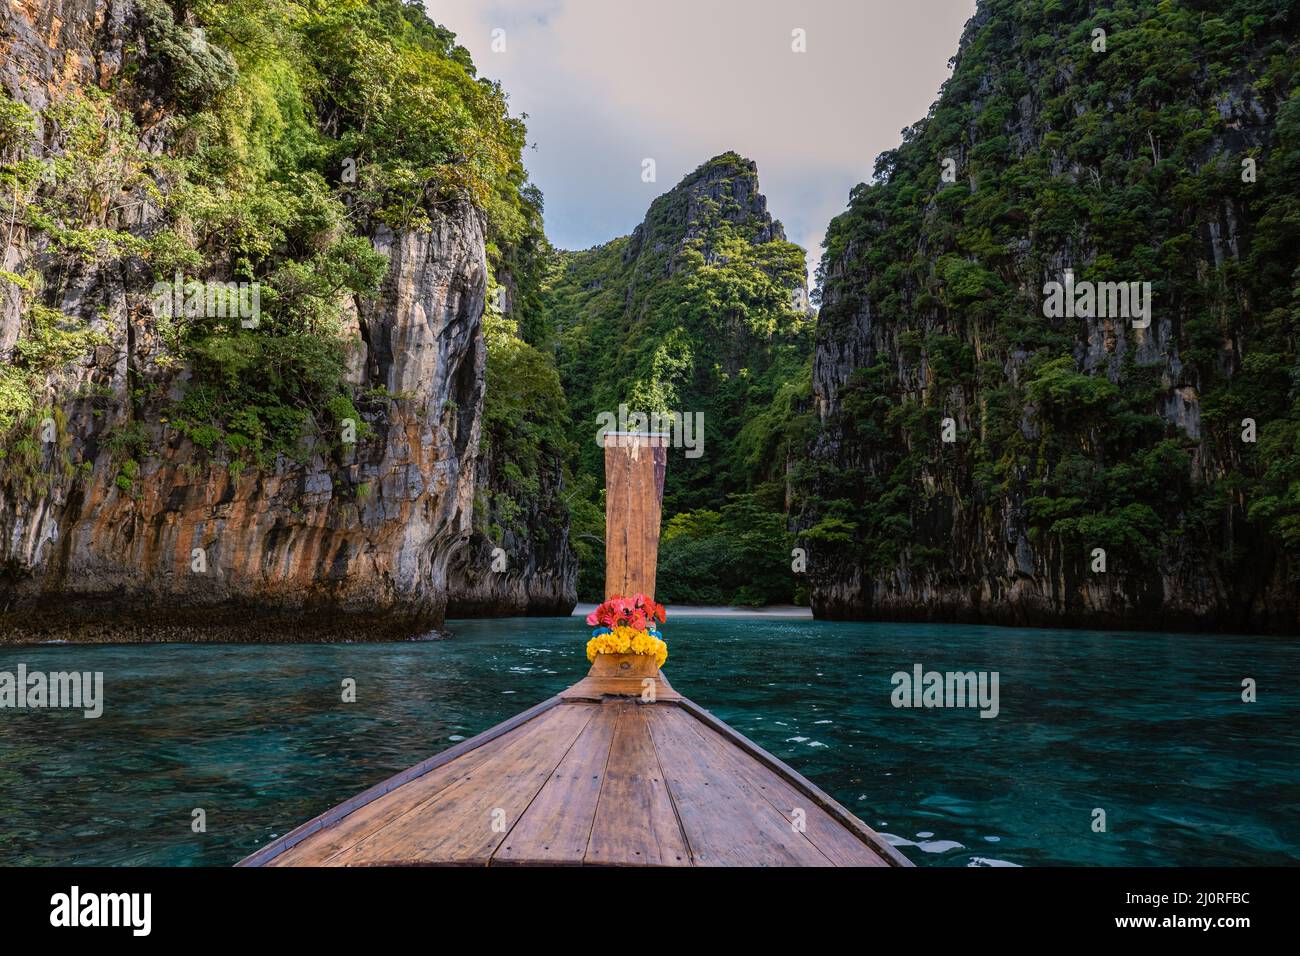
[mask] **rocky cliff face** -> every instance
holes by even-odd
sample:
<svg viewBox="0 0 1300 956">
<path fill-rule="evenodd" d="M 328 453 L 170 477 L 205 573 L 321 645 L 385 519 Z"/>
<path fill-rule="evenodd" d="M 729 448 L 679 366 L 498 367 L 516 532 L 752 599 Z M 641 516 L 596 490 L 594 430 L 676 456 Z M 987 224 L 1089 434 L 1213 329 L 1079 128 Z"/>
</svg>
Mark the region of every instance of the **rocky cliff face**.
<svg viewBox="0 0 1300 956">
<path fill-rule="evenodd" d="M 482 416 L 485 354 L 481 325 L 487 276 L 484 217 L 466 202 L 430 214 L 428 228 L 395 230 L 378 224 L 368 232 L 372 247 L 388 258 L 387 273 L 374 297 L 345 297 L 343 328 L 350 354 L 347 373 L 361 414 L 356 443 L 312 440 L 300 456 L 278 455 L 267 468 L 232 468 L 170 425 L 167 411 L 184 392 L 192 370 L 164 360 L 163 332 L 150 295 L 152 275 L 131 255 L 85 266 L 57 253 L 44 232 L 11 225 L 2 266 L 10 278 L 35 275 L 39 292 L 29 296 L 8 280 L 0 320 L 0 350 L 12 355 L 34 302 L 63 316 L 62 324 L 94 330 L 93 345 L 43 378 L 31 426 L 0 462 L 0 637 L 247 639 L 415 636 L 441 626 L 448 598 L 448 567 L 471 537 Z M 7 5 L 0 15 L 4 89 L 38 115 L 38 125 L 29 141 L 5 144 L 9 164 L 59 153 L 39 116 L 74 88 L 116 88 L 142 42 L 140 11 L 130 1 L 49 2 Z M 98 225 L 126 234 L 147 237 L 165 217 L 155 196 L 142 189 L 105 206 Z M 164 121 L 141 135 L 141 147 L 164 156 L 173 146 Z M 561 543 L 557 551 L 527 558 L 541 580 L 551 560 L 573 562 Z M 146 450 L 124 475 L 119 435 Z M 506 610 L 532 606 L 528 592 Z"/>
<path fill-rule="evenodd" d="M 765 195 L 760 191 L 757 164 L 734 153 L 725 153 L 710 160 L 687 176 L 671 190 L 655 200 L 642 223 L 633 231 L 622 253 L 623 262 L 641 262 L 634 275 L 652 283 L 688 264 L 687 249 L 703 248 L 705 262 L 714 262 L 722 252 L 716 241 L 720 229 L 732 229 L 749 243 L 760 244 L 786 241 L 784 226 L 769 213 Z"/>
<path fill-rule="evenodd" d="M 569 476 L 564 428 L 568 409 L 552 352 L 526 341 L 527 331 L 545 322 L 539 300 L 550 248 L 540 236 L 517 247 L 510 261 L 496 271 L 497 291 L 484 316 L 484 337 L 487 344 L 487 393 L 485 397 L 483 435 L 477 460 L 473 529 L 468 545 L 457 553 L 450 569 L 448 617 L 474 617 L 570 614 L 575 606 L 578 560 L 570 541 Z"/>
<path fill-rule="evenodd" d="M 1295 631 L 1300 625 L 1294 458 L 1300 413 L 1294 295 L 1297 193 L 1296 13 L 1279 3 L 1180 4 L 1064 2 L 1044 11 L 1000 0 L 983 0 L 966 30 L 952 76 L 928 117 L 907 132 L 902 147 L 881 157 L 873 185 L 859 187 L 827 237 L 813 389 L 821 429 L 800 482 L 813 607 L 820 616 L 999 622 L 1010 624 Z M 1152 317 L 1044 309 L 1046 283 L 1063 280 L 1068 269 L 1079 282 L 1152 282 Z"/>
<path fill-rule="evenodd" d="M 814 325 L 808 307 L 805 251 L 786 240 L 783 225 L 770 214 L 755 162 L 728 151 L 707 161 L 651 203 L 644 220 L 630 235 L 582 252 L 564 253 L 547 298 L 547 318 L 552 324 L 572 420 L 570 435 L 593 500 L 603 482 L 603 452 L 595 441 L 598 414 L 675 413 L 685 417 L 664 483 L 664 520 L 694 509 L 706 512 L 704 526 L 737 495 L 759 495 L 758 509 L 769 515 L 783 511 L 789 394 L 805 391 Z M 737 550 L 712 533 L 709 541 L 691 541 L 697 553 L 708 552 L 708 561 L 684 567 L 665 551 L 658 583 L 666 600 L 766 600 L 767 588 L 745 592 L 725 566 L 735 563 Z M 584 556 L 580 594 L 601 598 L 603 527 L 593 523 L 575 529 L 592 550 Z M 766 553 L 789 592 L 788 561 L 778 541 Z M 757 575 L 752 565 L 738 575 L 752 582 Z"/>
<path fill-rule="evenodd" d="M 457 552 L 450 567 L 448 617 L 487 617 L 571 614 L 577 601 L 578 559 L 569 542 L 568 510 L 563 498 L 563 461 L 557 457 L 544 461 L 536 474 L 536 491 L 523 498 L 521 509 L 506 516 L 498 503 L 501 495 L 508 495 L 511 483 L 490 447 L 479 456 L 476 477 L 480 503 L 468 545 Z"/>
</svg>

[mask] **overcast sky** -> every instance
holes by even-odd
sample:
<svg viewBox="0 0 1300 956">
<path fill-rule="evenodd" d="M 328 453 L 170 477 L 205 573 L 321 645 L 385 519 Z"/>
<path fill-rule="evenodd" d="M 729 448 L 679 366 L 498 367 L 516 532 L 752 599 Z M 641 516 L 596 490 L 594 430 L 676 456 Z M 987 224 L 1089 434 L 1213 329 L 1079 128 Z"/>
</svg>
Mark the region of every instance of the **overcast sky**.
<svg viewBox="0 0 1300 956">
<path fill-rule="evenodd" d="M 974 0 L 425 0 L 431 17 L 456 33 L 483 76 L 502 81 L 514 115 L 527 114 L 530 147 L 523 158 L 533 180 L 544 192 L 547 235 L 559 248 L 582 249 L 628 233 L 641 221 L 650 202 L 707 159 L 731 149 L 755 161 L 772 214 L 785 224 L 788 237 L 809 251 L 809 269 L 815 268 L 827 223 L 845 207 L 851 187 L 870 178 L 876 155 L 898 144 L 901 130 L 925 115 L 947 75 L 963 25 L 974 12 Z M 653 157 L 658 181 L 642 182 L 642 162 Z M 806 32 L 806 53 L 792 51 L 795 29 Z"/>
</svg>

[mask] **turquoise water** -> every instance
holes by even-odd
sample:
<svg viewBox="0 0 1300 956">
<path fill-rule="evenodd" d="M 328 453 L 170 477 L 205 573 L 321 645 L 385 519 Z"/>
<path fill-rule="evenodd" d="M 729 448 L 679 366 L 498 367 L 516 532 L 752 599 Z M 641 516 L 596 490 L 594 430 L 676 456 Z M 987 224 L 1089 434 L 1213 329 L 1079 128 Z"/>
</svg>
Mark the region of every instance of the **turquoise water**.
<svg viewBox="0 0 1300 956">
<path fill-rule="evenodd" d="M 1300 858 L 1300 642 L 1290 639 L 720 618 L 669 618 L 669 676 L 675 687 L 812 779 L 871 825 L 888 834 L 920 865 L 1075 865 L 1297 864 Z M 388 776 L 561 690 L 585 674 L 584 629 L 576 618 L 453 622 L 453 641 L 340 645 L 184 645 L 0 648 L 0 669 L 103 671 L 105 714 L 89 721 L 77 711 L 0 710 L 0 864 L 231 864 L 270 839 Z M 1000 714 L 983 720 L 975 709 L 901 709 L 891 706 L 891 675 L 920 663 L 925 669 L 999 672 Z M 1258 702 L 1240 701 L 1245 676 L 1258 682 Z M 357 681 L 357 703 L 341 702 L 341 681 Z M 1107 832 L 1092 832 L 1094 807 L 1107 811 Z M 206 811 L 206 833 L 190 829 L 195 807 Z"/>
</svg>

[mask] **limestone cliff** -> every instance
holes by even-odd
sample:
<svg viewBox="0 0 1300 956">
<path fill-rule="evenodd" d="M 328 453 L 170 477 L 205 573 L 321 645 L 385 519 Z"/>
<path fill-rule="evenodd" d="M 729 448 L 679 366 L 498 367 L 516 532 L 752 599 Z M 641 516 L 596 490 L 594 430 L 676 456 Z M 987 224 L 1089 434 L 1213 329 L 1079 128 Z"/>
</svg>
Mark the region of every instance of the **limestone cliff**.
<svg viewBox="0 0 1300 956">
<path fill-rule="evenodd" d="M 490 447 L 479 456 L 477 476 L 479 507 L 468 545 L 457 552 L 449 569 L 448 617 L 487 617 L 571 614 L 577 600 L 578 560 L 569 542 L 568 510 L 563 498 L 563 461 L 557 457 L 542 462 L 536 472 L 536 490 L 522 499 L 522 508 L 511 508 L 508 516 L 500 496 L 507 495 L 510 483 Z"/>
<path fill-rule="evenodd" d="M 578 592 L 587 600 L 601 600 L 603 557 L 603 452 L 595 440 L 598 414 L 676 412 L 685 417 L 666 477 L 664 492 L 665 535 L 658 582 L 661 599 L 683 603 L 791 601 L 794 584 L 784 539 L 785 474 L 790 448 L 804 445 L 792 426 L 794 396 L 807 392 L 813 330 L 807 299 L 806 257 L 769 210 L 755 161 L 727 151 L 701 164 L 651 203 L 644 220 L 628 235 L 585 251 L 562 253 L 547 298 L 547 316 L 569 402 L 578 475 L 591 506 L 574 519 L 574 537 L 584 557 Z"/>
<path fill-rule="evenodd" d="M 564 433 L 569 407 L 550 351 L 527 341 L 528 331 L 544 321 L 540 296 L 551 248 L 540 237 L 515 249 L 510 262 L 495 272 L 499 293 L 492 296 L 483 320 L 487 359 L 482 436 L 476 468 L 473 528 L 468 545 L 456 554 L 449 572 L 449 617 L 472 617 L 571 614 L 577 600 L 578 559 L 570 542 L 570 475 L 566 460 L 569 450 Z"/>
<path fill-rule="evenodd" d="M 195 383 L 195 367 L 168 346 L 174 331 L 159 315 L 151 293 L 155 275 L 132 242 L 152 242 L 174 222 L 165 173 L 144 181 L 100 184 L 105 197 L 77 234 L 110 234 L 124 253 L 77 257 L 58 244 L 65 235 L 33 217 L 7 216 L 0 352 L 33 383 L 30 413 L 14 428 L 0 465 L 0 638 L 219 640 L 408 637 L 435 632 L 445 617 L 448 565 L 471 537 L 483 407 L 485 349 L 481 326 L 488 269 L 486 216 L 466 199 L 442 198 L 412 227 L 391 226 L 371 216 L 362 236 L 387 261 L 375 291 L 339 296 L 340 346 L 348 351 L 341 395 L 356 403 L 355 442 L 325 431 L 307 432 L 297 450 L 250 464 L 238 456 L 242 436 L 230 428 L 226 445 L 205 440 L 205 429 L 170 418 Z M 30 135 L 1 142 L 6 169 L 19 169 L 24 161 L 53 163 L 71 147 L 46 114 L 77 91 L 107 90 L 137 118 L 127 149 L 163 159 L 180 153 L 173 115 L 182 99 L 146 85 L 173 36 L 189 37 L 180 53 L 197 77 L 224 54 L 154 0 L 35 0 L 0 10 L 3 91 L 36 118 Z M 24 348 L 37 335 L 35 316 L 55 316 L 54 329 L 80 337 L 55 369 L 32 365 Z M 284 288 L 305 284 L 301 268 L 271 274 Z M 172 34 L 150 32 L 160 17 Z M 36 182 L 33 197 L 54 190 Z M 268 366 L 249 375 L 277 376 Z"/>
<path fill-rule="evenodd" d="M 983 0 L 965 32 L 952 76 L 928 116 L 906 132 L 902 146 L 881 156 L 873 184 L 860 186 L 827 235 L 813 387 L 821 429 L 799 480 L 812 602 L 820 616 L 993 622 L 1044 625 L 1295 631 L 1300 627 L 1300 545 L 1295 448 L 1300 425 L 1294 284 L 1300 155 L 1296 11 L 1284 3 L 1242 0 L 1222 4 L 1066 2 L 1043 5 Z M 1053 311 L 1044 295 L 1069 269 L 1080 283 L 1149 282 L 1153 293 L 1149 326 L 1139 316 Z"/>
</svg>

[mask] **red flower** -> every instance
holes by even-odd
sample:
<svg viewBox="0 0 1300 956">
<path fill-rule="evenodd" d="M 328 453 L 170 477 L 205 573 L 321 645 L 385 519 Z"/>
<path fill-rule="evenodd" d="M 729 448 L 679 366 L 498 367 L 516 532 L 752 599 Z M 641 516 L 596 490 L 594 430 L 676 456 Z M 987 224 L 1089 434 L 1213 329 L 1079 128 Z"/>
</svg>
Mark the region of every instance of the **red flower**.
<svg viewBox="0 0 1300 956">
<path fill-rule="evenodd" d="M 600 625 L 612 628 L 620 626 L 625 626 L 644 631 L 648 630 L 653 621 L 657 620 L 662 623 L 666 618 L 666 611 L 663 605 L 656 603 L 650 595 L 638 594 L 630 598 L 619 595 L 614 595 L 600 605 L 587 619 L 588 625 Z"/>
</svg>

